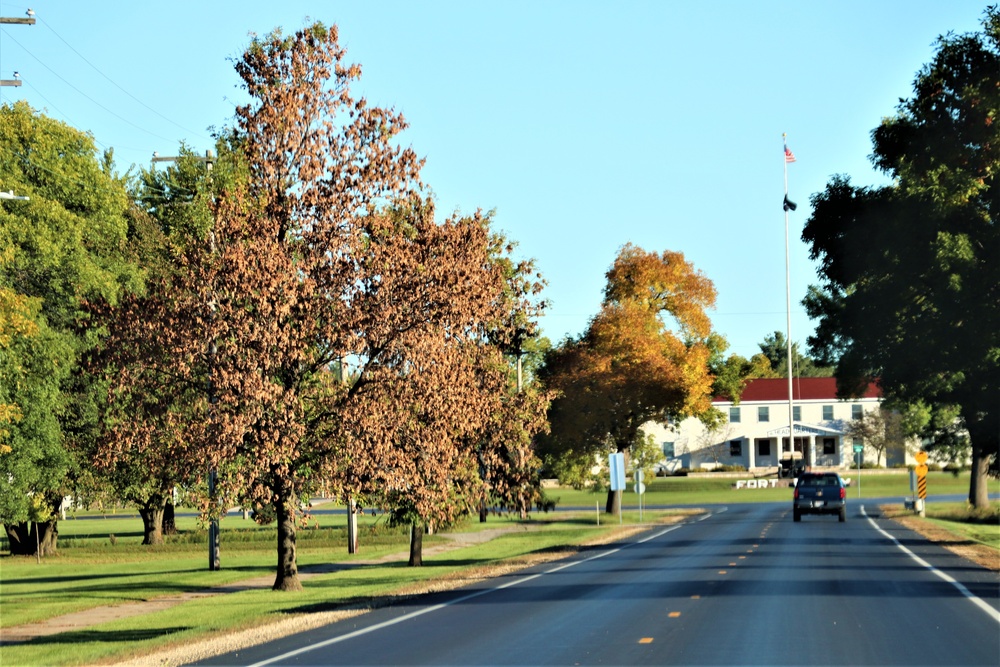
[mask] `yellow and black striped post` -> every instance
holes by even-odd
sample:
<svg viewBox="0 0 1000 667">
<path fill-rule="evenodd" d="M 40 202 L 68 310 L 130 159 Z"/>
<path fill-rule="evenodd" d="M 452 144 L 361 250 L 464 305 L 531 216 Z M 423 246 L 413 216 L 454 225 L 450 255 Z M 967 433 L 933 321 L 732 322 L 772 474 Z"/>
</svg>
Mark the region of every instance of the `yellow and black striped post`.
<svg viewBox="0 0 1000 667">
<path fill-rule="evenodd" d="M 920 515 L 924 516 L 924 501 L 927 495 L 927 477 L 928 467 L 926 463 L 928 455 L 926 451 L 918 451 L 915 456 L 917 464 L 914 470 L 917 482 L 917 496 L 920 501 L 918 506 Z"/>
</svg>

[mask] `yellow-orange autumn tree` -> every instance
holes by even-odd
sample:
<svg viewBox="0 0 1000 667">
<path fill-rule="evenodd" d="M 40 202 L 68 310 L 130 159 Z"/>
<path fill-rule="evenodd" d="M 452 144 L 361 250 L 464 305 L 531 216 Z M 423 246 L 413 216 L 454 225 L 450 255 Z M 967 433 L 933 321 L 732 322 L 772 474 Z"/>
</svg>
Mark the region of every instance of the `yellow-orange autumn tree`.
<svg viewBox="0 0 1000 667">
<path fill-rule="evenodd" d="M 558 393 L 549 410 L 551 433 L 540 441 L 547 456 L 569 456 L 589 465 L 613 452 L 627 452 L 640 439 L 640 427 L 647 422 L 710 413 L 714 377 L 709 365 L 718 336 L 712 332 L 706 309 L 714 307 L 716 293 L 711 281 L 684 259 L 682 253 L 669 251 L 655 254 L 630 244 L 623 247 L 608 272 L 602 307 L 581 337 L 567 340 L 548 354 L 540 376 L 547 387 Z M 620 505 L 620 493 L 609 492 L 607 512 L 617 512 Z"/>
<path fill-rule="evenodd" d="M 238 502 L 277 522 L 276 590 L 299 590 L 295 535 L 301 507 L 322 477 L 342 497 L 358 495 L 406 505 L 414 522 L 445 521 L 474 505 L 485 492 L 476 470 L 475 435 L 499 412 L 507 371 L 501 350 L 489 340 L 509 338 L 501 328 L 524 302 L 511 295 L 487 216 L 478 214 L 435 222 L 433 206 L 421 193 L 417 155 L 397 143 L 405 124 L 402 116 L 352 96 L 349 85 L 361 75 L 359 66 L 345 64 L 335 29 L 316 24 L 287 37 L 279 31 L 254 40 L 236 66 L 251 102 L 238 108 L 228 144 L 233 147 L 233 178 L 213 197 L 213 226 L 202 243 L 187 243 L 163 283 L 109 312 L 105 363 L 111 372 L 109 433 L 101 456 L 109 466 L 119 457 L 168 453 L 179 465 L 219 471 L 216 504 Z M 346 360 L 352 371 L 346 382 L 337 373 Z"/>
</svg>

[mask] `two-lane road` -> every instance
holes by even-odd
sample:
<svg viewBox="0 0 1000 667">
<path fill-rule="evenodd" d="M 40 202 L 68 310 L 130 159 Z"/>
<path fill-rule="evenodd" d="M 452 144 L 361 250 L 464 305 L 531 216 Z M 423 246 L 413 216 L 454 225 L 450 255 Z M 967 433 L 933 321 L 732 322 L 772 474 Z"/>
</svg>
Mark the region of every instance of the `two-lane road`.
<svg viewBox="0 0 1000 667">
<path fill-rule="evenodd" d="M 785 503 L 721 507 L 699 520 L 668 528 L 655 528 L 621 545 L 593 549 L 578 556 L 446 594 L 435 595 L 200 663 L 207 664 L 368 665 L 675 665 L 1000 665 L 1000 580 L 997 575 L 958 558 L 891 523 L 868 519 L 860 503 L 851 504 L 849 521 L 840 524 L 835 517 L 807 517 L 795 524 Z"/>
</svg>

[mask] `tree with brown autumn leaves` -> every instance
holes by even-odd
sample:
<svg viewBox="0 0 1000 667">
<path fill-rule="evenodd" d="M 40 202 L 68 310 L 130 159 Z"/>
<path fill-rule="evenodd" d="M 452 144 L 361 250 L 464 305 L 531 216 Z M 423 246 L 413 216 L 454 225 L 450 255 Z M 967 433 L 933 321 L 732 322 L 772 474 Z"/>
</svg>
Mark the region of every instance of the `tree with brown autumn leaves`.
<svg viewBox="0 0 1000 667">
<path fill-rule="evenodd" d="M 278 522 L 276 590 L 300 589 L 294 541 L 302 504 L 323 477 L 343 496 L 402 498 L 415 521 L 446 520 L 458 511 L 455 499 L 476 483 L 474 448 L 463 446 L 494 412 L 506 372 L 498 347 L 490 344 L 486 332 L 500 330 L 513 301 L 505 297 L 504 271 L 492 255 L 488 219 L 478 214 L 435 222 L 432 205 L 419 195 L 419 159 L 395 142 L 405 123 L 402 116 L 353 97 L 349 85 L 361 75 L 359 66 L 345 64 L 336 29 L 317 24 L 286 37 L 278 31 L 253 41 L 236 66 L 251 102 L 238 108 L 230 142 L 235 150 L 234 179 L 212 201 L 213 225 L 200 244 L 187 244 L 178 255 L 178 268 L 164 284 L 114 312 L 107 347 L 116 370 L 111 396 L 132 419 L 115 421 L 104 455 L 107 459 L 169 443 L 170 456 L 194 468 L 219 471 L 218 491 L 204 511 L 237 501 Z M 353 380 L 342 384 L 331 371 L 347 361 Z"/>
<path fill-rule="evenodd" d="M 641 438 L 640 427 L 650 421 L 664 421 L 689 415 L 704 416 L 710 413 L 713 384 L 709 363 L 718 340 L 714 339 L 706 309 L 714 306 L 716 293 L 712 283 L 677 251 L 649 252 L 630 244 L 622 248 L 608 273 L 602 306 L 581 338 L 567 340 L 548 354 L 540 376 L 547 387 L 557 392 L 549 412 L 551 433 L 542 439 L 542 447 L 549 460 L 566 455 L 591 466 L 614 452 L 626 453 Z M 620 492 L 609 492 L 606 511 L 616 513 L 621 504 Z"/>
</svg>

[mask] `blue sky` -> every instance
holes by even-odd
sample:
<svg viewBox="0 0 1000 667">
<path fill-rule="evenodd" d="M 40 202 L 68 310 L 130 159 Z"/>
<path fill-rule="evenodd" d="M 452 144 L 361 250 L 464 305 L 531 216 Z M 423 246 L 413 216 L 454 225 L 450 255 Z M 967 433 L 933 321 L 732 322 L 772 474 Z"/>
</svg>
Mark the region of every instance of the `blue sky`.
<svg viewBox="0 0 1000 667">
<path fill-rule="evenodd" d="M 254 34 L 281 26 L 287 33 L 313 20 L 337 25 L 350 61 L 362 64 L 363 76 L 357 90 L 373 103 L 399 109 L 411 124 L 402 139 L 427 160 L 422 179 L 436 192 L 439 214 L 495 209 L 497 225 L 519 244 L 518 255 L 535 259 L 548 284 L 545 295 L 552 305 L 540 324 L 553 341 L 582 332 L 599 307 L 606 272 L 620 247 L 630 242 L 648 250 L 678 250 L 714 283 L 719 293 L 712 323 L 731 343 L 730 351 L 749 357 L 768 333 L 785 329 L 785 274 L 782 133 L 798 160 L 788 167 L 789 195 L 800 207 L 791 216 L 792 339 L 803 343 L 813 328 L 798 302 L 817 277 L 799 233 L 810 212 L 809 199 L 835 174 L 849 174 L 858 185 L 885 182 L 869 164 L 871 130 L 911 92 L 914 75 L 932 58 L 937 35 L 977 31 L 987 2 L 925 0 L 556 2 L 239 1 L 95 2 L 40 0 L 31 4 L 37 24 L 0 26 L 0 79 L 19 71 L 23 86 L 0 88 L 0 101 L 24 99 L 47 114 L 93 134 L 100 148 L 113 147 L 119 169 L 148 162 L 154 151 L 170 156 L 182 139 L 198 151 L 213 147 L 208 127 L 230 125 L 235 106 L 245 100 L 232 65 Z M 0 0 L 0 16 L 22 17 L 30 5 Z"/>
</svg>

